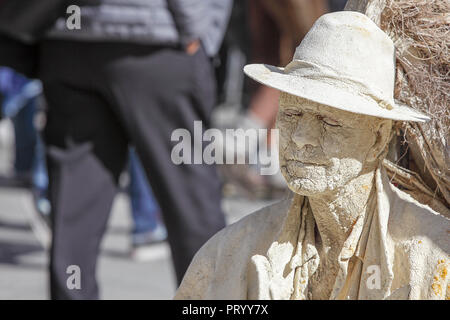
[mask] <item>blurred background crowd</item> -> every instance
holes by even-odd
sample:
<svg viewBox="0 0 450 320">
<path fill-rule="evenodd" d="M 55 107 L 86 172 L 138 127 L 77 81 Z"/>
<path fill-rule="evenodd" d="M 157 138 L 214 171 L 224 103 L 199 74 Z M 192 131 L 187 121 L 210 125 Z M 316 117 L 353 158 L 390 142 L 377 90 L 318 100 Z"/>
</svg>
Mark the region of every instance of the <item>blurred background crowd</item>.
<svg viewBox="0 0 450 320">
<path fill-rule="evenodd" d="M 295 48 L 318 17 L 327 12 L 344 9 L 346 0 L 164 0 L 33 1 L 0 0 L 0 299 L 82 299 L 119 298 L 168 299 L 172 296 L 197 250 L 220 229 L 254 210 L 282 197 L 286 187 L 280 174 L 260 176 L 259 164 L 214 166 L 205 164 L 175 165 L 171 160 L 171 133 L 179 127 L 193 133 L 194 120 L 201 120 L 204 128 L 272 129 L 275 125 L 279 92 L 245 78 L 241 68 L 248 63 L 265 63 L 284 66 L 291 60 Z M 77 265 L 81 269 L 80 288 L 68 286 L 68 266 Z M 264 140 L 233 147 L 235 155 L 258 150 L 247 150 L 248 146 L 271 145 L 269 134 Z"/>
</svg>

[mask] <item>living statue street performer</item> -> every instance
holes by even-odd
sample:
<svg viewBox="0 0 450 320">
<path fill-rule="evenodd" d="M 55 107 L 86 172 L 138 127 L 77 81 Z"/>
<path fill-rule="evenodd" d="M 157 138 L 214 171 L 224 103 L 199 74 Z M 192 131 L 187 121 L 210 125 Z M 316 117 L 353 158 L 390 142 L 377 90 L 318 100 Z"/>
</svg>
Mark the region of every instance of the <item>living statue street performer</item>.
<svg viewBox="0 0 450 320">
<path fill-rule="evenodd" d="M 292 193 L 286 200 L 262 209 L 225 228 L 208 241 L 195 256 L 176 294 L 176 299 L 446 299 L 449 295 L 448 283 L 449 221 L 391 184 L 381 164 L 387 152 L 394 121 L 427 121 L 428 117 L 394 101 L 393 95 L 395 76 L 394 45 L 388 36 L 366 16 L 356 12 L 346 11 L 327 14 L 318 19 L 297 49 L 292 61 L 284 68 L 262 65 L 247 65 L 244 69 L 246 74 L 257 81 L 281 91 L 277 124 L 280 131 L 280 167 Z"/>
</svg>

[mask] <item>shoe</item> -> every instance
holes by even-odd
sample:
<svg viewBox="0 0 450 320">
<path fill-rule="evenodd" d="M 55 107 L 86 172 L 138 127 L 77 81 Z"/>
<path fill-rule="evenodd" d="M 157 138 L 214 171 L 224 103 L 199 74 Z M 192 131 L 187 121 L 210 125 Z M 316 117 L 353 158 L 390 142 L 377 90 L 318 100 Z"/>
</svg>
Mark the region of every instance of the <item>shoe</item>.
<svg viewBox="0 0 450 320">
<path fill-rule="evenodd" d="M 46 190 L 42 190 L 38 188 L 32 188 L 32 191 L 35 209 L 36 209 L 38 214 L 40 215 L 42 220 L 48 225 L 46 226 L 50 226 L 50 221 L 51 205 L 49 200 L 47 197 L 47 192 Z"/>
<path fill-rule="evenodd" d="M 132 243 L 133 247 L 139 247 L 137 246 L 147 245 L 164 241 L 167 239 L 167 232 L 165 226 L 161 224 L 158 224 L 155 229 L 145 232 L 134 234 L 133 233 L 132 239 Z"/>
<path fill-rule="evenodd" d="M 132 243 L 131 258 L 136 261 L 141 262 L 149 261 L 153 259 L 155 254 L 155 244 L 163 242 L 167 240 L 167 231 L 164 225 L 158 224 L 154 230 L 143 233 L 135 234 L 132 237 Z"/>
</svg>

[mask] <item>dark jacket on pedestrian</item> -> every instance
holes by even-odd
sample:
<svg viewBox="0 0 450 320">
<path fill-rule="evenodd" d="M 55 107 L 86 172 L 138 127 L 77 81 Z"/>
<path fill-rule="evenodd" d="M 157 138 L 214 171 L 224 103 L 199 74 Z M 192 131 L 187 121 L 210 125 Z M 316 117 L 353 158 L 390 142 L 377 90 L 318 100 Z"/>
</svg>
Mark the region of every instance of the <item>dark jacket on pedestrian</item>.
<svg viewBox="0 0 450 320">
<path fill-rule="evenodd" d="M 48 38 L 55 39 L 92 41 L 122 41 L 155 45 L 183 45 L 193 40 L 200 39 L 208 55 L 212 56 L 217 53 L 227 26 L 233 0 L 100 0 L 96 1 L 88 0 L 81 0 L 74 3 L 80 7 L 81 17 L 80 28 L 71 30 L 67 26 L 66 21 L 70 14 L 59 18 L 54 26 L 47 35 Z"/>
</svg>

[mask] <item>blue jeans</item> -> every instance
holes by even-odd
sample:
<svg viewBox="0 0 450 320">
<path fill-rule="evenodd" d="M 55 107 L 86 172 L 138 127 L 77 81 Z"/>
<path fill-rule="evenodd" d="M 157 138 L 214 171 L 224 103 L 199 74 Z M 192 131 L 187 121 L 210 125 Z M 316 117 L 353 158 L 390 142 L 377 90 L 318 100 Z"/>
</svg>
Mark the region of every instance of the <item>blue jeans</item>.
<svg viewBox="0 0 450 320">
<path fill-rule="evenodd" d="M 41 193 L 46 193 L 48 186 L 48 179 L 45 160 L 45 148 L 41 137 L 35 128 L 33 121 L 36 111 L 37 98 L 33 98 L 26 103 L 26 105 L 11 119 L 14 125 L 15 139 L 15 171 L 19 174 L 32 172 L 32 183 L 34 188 L 38 189 Z"/>
<path fill-rule="evenodd" d="M 39 80 L 30 80 L 8 68 L 0 67 L 0 90 L 5 97 L 0 109 L 4 115 L 12 120 L 14 126 L 15 138 L 15 172 L 19 175 L 26 175 L 32 172 L 32 185 L 42 194 L 46 194 L 48 187 L 48 178 L 45 160 L 45 150 L 43 142 L 40 135 L 36 129 L 34 124 L 34 120 L 37 109 L 38 97 L 42 91 L 42 86 Z"/>
<path fill-rule="evenodd" d="M 160 209 L 149 184 L 141 163 L 133 148 L 130 148 L 129 155 L 129 167 L 130 181 L 129 192 L 131 200 L 132 211 L 132 215 L 134 222 L 134 227 L 133 234 L 138 234 L 148 232 L 155 230 L 158 225 L 162 224 L 160 213 Z"/>
</svg>

